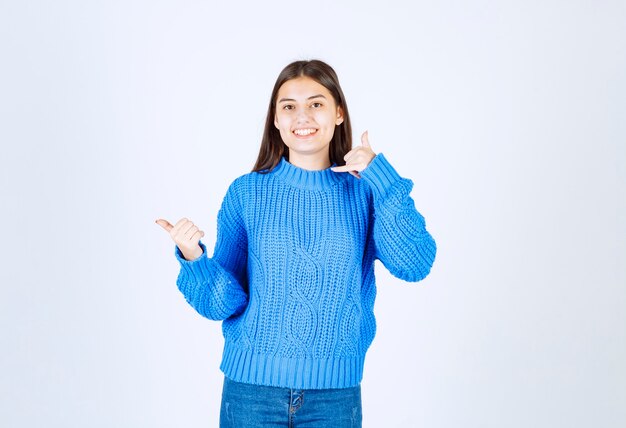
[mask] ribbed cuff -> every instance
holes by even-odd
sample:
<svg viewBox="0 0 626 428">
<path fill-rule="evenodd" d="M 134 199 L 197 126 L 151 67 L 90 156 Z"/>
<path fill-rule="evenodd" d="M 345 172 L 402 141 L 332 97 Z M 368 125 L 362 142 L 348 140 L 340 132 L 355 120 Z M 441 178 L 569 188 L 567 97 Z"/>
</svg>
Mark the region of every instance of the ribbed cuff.
<svg viewBox="0 0 626 428">
<path fill-rule="evenodd" d="M 186 260 L 177 245 L 175 247 L 175 255 L 181 266 L 182 272 L 186 277 L 190 277 L 194 278 L 198 280 L 204 280 L 207 276 L 207 270 L 206 266 L 208 261 L 206 247 L 200 240 L 198 245 L 202 248 L 203 252 L 199 257 L 193 260 Z"/>
<path fill-rule="evenodd" d="M 396 171 L 384 156 L 382 153 L 378 153 L 366 168 L 362 171 L 360 173 L 361 178 L 366 180 L 373 191 L 376 198 L 383 196 L 391 186 L 402 178 Z"/>
</svg>

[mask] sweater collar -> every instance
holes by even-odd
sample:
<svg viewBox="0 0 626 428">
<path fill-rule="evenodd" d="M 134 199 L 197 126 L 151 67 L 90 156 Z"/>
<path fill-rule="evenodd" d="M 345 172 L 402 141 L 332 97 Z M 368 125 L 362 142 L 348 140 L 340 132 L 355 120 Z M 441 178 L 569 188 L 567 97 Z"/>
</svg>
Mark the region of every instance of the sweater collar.
<svg viewBox="0 0 626 428">
<path fill-rule="evenodd" d="M 324 190 L 333 186 L 338 182 L 342 180 L 342 175 L 347 174 L 340 172 L 336 173 L 329 168 L 322 170 L 307 170 L 291 164 L 283 155 L 279 162 L 272 172 L 283 181 L 292 186 L 308 190 Z M 336 167 L 336 162 L 331 165 Z"/>
</svg>

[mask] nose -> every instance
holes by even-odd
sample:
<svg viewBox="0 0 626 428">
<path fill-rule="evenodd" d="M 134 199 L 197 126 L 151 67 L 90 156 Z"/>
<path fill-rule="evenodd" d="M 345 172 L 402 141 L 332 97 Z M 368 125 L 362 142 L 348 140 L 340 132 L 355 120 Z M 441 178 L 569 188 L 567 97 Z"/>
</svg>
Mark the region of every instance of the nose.
<svg viewBox="0 0 626 428">
<path fill-rule="evenodd" d="M 308 122 L 309 120 L 309 113 L 307 109 L 298 109 L 298 111 L 296 113 L 296 118 L 298 122 Z"/>
</svg>

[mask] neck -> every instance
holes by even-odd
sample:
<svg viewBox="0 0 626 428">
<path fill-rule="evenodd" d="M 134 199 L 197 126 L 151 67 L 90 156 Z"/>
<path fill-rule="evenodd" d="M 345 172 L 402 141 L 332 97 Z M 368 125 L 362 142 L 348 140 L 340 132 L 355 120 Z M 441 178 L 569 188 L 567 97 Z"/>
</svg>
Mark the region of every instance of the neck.
<svg viewBox="0 0 626 428">
<path fill-rule="evenodd" d="M 280 161 L 276 168 L 272 170 L 273 174 L 282 181 L 291 186 L 305 190 L 324 191 L 329 189 L 345 178 L 347 174 L 334 172 L 329 168 L 321 168 L 309 170 L 304 168 L 299 167 L 286 160 L 285 156 L 282 156 Z"/>
<path fill-rule="evenodd" d="M 293 165 L 306 170 L 315 171 L 323 170 L 329 168 L 331 165 L 330 159 L 328 153 L 321 155 L 317 154 L 311 155 L 304 155 L 296 153 L 290 151 L 289 156 L 289 162 Z"/>
</svg>

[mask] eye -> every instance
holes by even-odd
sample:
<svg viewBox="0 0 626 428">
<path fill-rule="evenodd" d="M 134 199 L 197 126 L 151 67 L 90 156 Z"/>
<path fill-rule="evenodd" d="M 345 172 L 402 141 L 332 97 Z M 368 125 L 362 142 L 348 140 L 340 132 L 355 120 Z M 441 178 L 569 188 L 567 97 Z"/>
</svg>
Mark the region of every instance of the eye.
<svg viewBox="0 0 626 428">
<path fill-rule="evenodd" d="M 312 106 L 316 108 L 322 107 L 322 104 L 318 102 L 314 102 L 313 104 L 312 102 Z"/>
<path fill-rule="evenodd" d="M 294 106 L 290 104 L 287 104 L 283 106 L 283 110 L 291 110 L 295 107 Z"/>
</svg>

